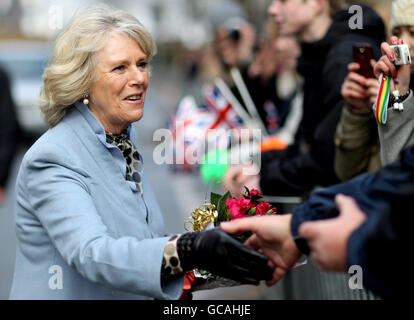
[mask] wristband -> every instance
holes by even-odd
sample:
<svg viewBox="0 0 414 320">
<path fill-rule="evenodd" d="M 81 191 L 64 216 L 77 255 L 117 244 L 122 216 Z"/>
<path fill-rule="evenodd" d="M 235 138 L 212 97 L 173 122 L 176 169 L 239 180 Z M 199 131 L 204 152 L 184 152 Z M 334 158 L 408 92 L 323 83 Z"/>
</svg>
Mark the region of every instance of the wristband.
<svg viewBox="0 0 414 320">
<path fill-rule="evenodd" d="M 402 102 L 409 96 L 411 91 L 409 89 L 408 92 L 406 94 L 402 95 L 400 95 L 398 90 L 394 90 L 391 96 L 390 97 L 388 105 L 388 108 L 392 108 L 391 107 L 395 110 L 402 111 L 404 110 Z"/>
</svg>

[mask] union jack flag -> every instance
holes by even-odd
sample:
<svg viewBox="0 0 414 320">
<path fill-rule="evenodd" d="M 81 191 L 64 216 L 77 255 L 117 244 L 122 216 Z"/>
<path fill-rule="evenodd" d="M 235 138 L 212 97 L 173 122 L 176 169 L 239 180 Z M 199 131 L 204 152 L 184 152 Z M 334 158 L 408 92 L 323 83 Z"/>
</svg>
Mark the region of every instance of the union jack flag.
<svg viewBox="0 0 414 320">
<path fill-rule="evenodd" d="M 210 85 L 205 86 L 203 91 L 205 100 L 201 108 L 212 111 L 216 114 L 216 120 L 212 123 L 208 129 L 213 129 L 220 128 L 229 129 L 240 128 L 243 124 L 242 120 L 233 109 L 231 105 L 225 98 L 221 93 L 216 86 Z"/>
<path fill-rule="evenodd" d="M 215 86 L 210 85 L 204 87 L 202 92 L 204 100 L 201 106 L 198 106 L 194 98 L 190 96 L 184 97 L 180 102 L 176 112 L 171 118 L 170 123 L 170 128 L 173 134 L 173 149 L 175 154 L 179 151 L 184 151 L 191 147 L 195 152 L 200 160 L 204 155 L 206 145 L 214 144 L 223 148 L 227 148 L 231 140 L 230 136 L 225 137 L 226 141 L 223 142 L 223 137 L 213 134 L 211 134 L 220 129 L 227 131 L 231 129 L 239 129 L 243 125 L 243 121 L 232 108 L 232 107 Z M 177 165 L 174 169 L 185 171 L 192 171 L 191 167 L 197 167 L 184 156 L 184 163 L 174 163 Z"/>
</svg>

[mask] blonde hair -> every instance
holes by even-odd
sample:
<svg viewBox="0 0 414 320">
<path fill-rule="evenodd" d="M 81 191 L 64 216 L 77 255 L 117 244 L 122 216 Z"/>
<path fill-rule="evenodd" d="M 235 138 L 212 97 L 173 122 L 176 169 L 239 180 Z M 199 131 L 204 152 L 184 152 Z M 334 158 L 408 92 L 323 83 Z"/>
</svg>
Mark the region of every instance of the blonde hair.
<svg viewBox="0 0 414 320">
<path fill-rule="evenodd" d="M 108 38 L 115 33 L 127 35 L 135 39 L 149 60 L 156 54 L 156 46 L 150 34 L 140 22 L 133 16 L 121 10 L 104 5 L 98 5 L 91 7 L 75 17 L 72 21 L 57 38 L 51 56 L 49 63 L 43 74 L 44 86 L 41 91 L 39 100 L 40 108 L 44 115 L 46 124 L 50 127 L 54 127 L 65 115 L 68 109 L 77 101 L 83 98 L 87 93 L 95 77 L 96 55 L 105 45 Z"/>
</svg>

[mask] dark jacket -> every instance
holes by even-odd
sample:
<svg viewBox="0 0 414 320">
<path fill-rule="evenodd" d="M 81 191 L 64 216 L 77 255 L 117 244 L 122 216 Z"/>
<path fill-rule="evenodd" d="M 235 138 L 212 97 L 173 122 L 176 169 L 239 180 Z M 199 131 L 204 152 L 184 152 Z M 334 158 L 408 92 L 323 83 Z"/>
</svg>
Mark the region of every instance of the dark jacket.
<svg viewBox="0 0 414 320">
<path fill-rule="evenodd" d="M 411 253 L 411 239 L 408 238 L 411 231 L 412 221 L 411 214 L 412 200 L 414 196 L 414 182 L 412 181 L 398 188 L 399 193 L 390 198 L 390 205 L 373 215 L 359 228 L 353 232 L 348 242 L 348 265 L 358 265 L 362 267 L 363 273 L 363 282 L 364 286 L 383 298 L 401 298 L 406 299 L 412 295 L 412 291 L 407 282 L 409 273 L 404 271 L 409 265 L 408 258 Z"/>
<path fill-rule="evenodd" d="M 347 254 L 347 266 L 360 265 L 364 271 L 363 276 L 364 286 L 383 297 L 396 297 L 402 293 L 400 286 L 405 282 L 401 274 L 407 276 L 407 272 L 400 273 L 400 269 L 404 268 L 410 253 L 408 249 L 410 242 L 407 236 L 411 233 L 412 223 L 412 201 L 414 193 L 414 147 L 410 147 L 403 152 L 400 160 L 382 168 L 375 174 L 363 174 L 349 181 L 326 188 L 313 193 L 307 201 L 293 211 L 291 226 L 291 232 L 299 249 L 305 254 L 309 254 L 309 248 L 305 240 L 301 238 L 298 233 L 299 226 L 304 222 L 329 218 L 337 216 L 338 212 L 334 199 L 336 195 L 340 193 L 353 197 L 361 209 L 367 216 L 367 220 L 353 233 L 348 241 Z"/>
<path fill-rule="evenodd" d="M 304 78 L 304 112 L 302 122 L 296 138 L 296 145 L 286 152 L 272 152 L 262 155 L 260 183 L 263 193 L 276 195 L 297 194 L 302 194 L 311 190 L 316 186 L 325 186 L 339 182 L 334 170 L 334 156 L 335 152 L 334 139 L 337 124 L 339 120 L 343 104 L 343 99 L 340 92 L 343 81 L 348 73 L 347 66 L 353 59 L 352 46 L 357 43 L 368 43 L 373 47 L 375 56 L 380 57 L 380 44 L 385 38 L 384 24 L 379 16 L 371 8 L 362 5 L 363 11 L 363 29 L 351 30 L 348 23 L 351 16 L 346 10 L 337 13 L 332 24 L 324 38 L 318 41 L 310 43 L 301 43 L 302 54 L 298 62 L 298 71 Z"/>
<path fill-rule="evenodd" d="M 20 132 L 15 112 L 15 107 L 12 100 L 8 78 L 5 72 L 0 69 L 0 188 L 4 188 L 6 184 L 14 155 L 18 142 Z"/>
</svg>

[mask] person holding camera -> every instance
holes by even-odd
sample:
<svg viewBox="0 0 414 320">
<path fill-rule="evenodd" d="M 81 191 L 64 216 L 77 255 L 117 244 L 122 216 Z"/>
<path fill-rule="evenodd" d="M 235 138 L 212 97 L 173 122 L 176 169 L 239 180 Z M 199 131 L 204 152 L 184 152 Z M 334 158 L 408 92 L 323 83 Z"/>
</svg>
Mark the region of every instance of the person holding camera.
<svg viewBox="0 0 414 320">
<path fill-rule="evenodd" d="M 345 181 L 365 172 L 375 172 L 381 167 L 380 154 L 380 148 L 376 122 L 374 115 L 372 111 L 372 107 L 376 100 L 379 86 L 376 77 L 368 78 L 358 73 L 361 67 L 359 63 L 353 62 L 348 65 L 349 72 L 342 86 L 341 93 L 345 101 L 340 120 L 336 129 L 335 142 L 335 171 L 338 177 L 341 181 Z M 375 65 L 376 61 L 372 59 L 370 63 L 372 67 Z"/>
<path fill-rule="evenodd" d="M 397 58 L 395 51 L 388 43 L 382 43 L 381 48 L 383 55 L 374 68 L 375 75 L 379 77 L 383 74 L 392 77 L 390 92 L 390 98 L 387 111 L 387 122 L 384 124 L 378 124 L 378 130 L 381 147 L 381 161 L 385 165 L 398 159 L 403 150 L 414 144 L 414 100 L 413 93 L 411 89 L 413 85 L 413 64 L 400 64 L 396 62 Z M 409 44 L 411 57 L 414 50 L 414 39 L 409 30 L 414 29 L 414 18 L 413 22 L 411 26 L 404 25 L 397 28 L 394 33 L 400 35 L 401 39 L 395 36 L 391 37 L 391 45 L 403 45 L 406 40 Z M 408 4 L 408 1 L 401 0 L 393 3 L 393 12 L 406 6 L 406 10 L 411 10 L 414 14 L 414 3 Z M 395 24 L 395 19 L 391 21 Z M 375 110 L 379 106 L 375 105 Z"/>
<path fill-rule="evenodd" d="M 385 37 L 384 26 L 382 20 L 371 8 L 361 5 L 364 15 L 362 30 L 351 30 L 348 25 L 349 15 L 348 10 L 340 10 L 342 1 L 322 1 L 310 0 L 306 1 L 298 0 L 286 1 L 274 0 L 268 10 L 269 14 L 273 16 L 274 20 L 278 25 L 280 34 L 296 35 L 301 43 L 302 54 L 298 60 L 298 71 L 304 78 L 304 90 L 303 117 L 293 145 L 282 151 L 270 151 L 261 153 L 261 166 L 260 175 L 254 177 L 243 175 L 244 166 L 236 166 L 229 171 L 225 178 L 225 188 L 242 191 L 244 184 L 251 188 L 260 188 L 265 195 L 306 195 L 317 186 L 326 186 L 339 182 L 334 170 L 334 159 L 335 153 L 334 136 L 344 102 L 340 93 L 343 82 L 348 72 L 347 67 L 353 58 L 352 45 L 358 42 L 367 42 L 373 46 L 378 46 Z"/>
<path fill-rule="evenodd" d="M 372 68 L 377 70 L 375 76 L 379 77 L 382 72 L 386 75 L 394 76 L 396 81 L 391 82 L 390 101 L 387 112 L 388 118 L 385 124 L 377 124 L 372 110 L 377 98 L 379 86 L 377 79 L 369 79 L 357 73 L 359 69 L 359 65 L 355 63 L 349 65 L 349 73 L 342 87 L 342 94 L 346 102 L 337 130 L 335 141 L 336 146 L 335 163 L 335 170 L 339 178 L 344 181 L 364 172 L 374 172 L 384 165 L 396 160 L 403 149 L 411 145 L 412 134 L 411 113 L 413 109 L 410 105 L 414 102 L 411 95 L 407 95 L 410 86 L 414 84 L 412 80 L 413 74 L 413 63 L 410 68 L 406 65 L 396 68 L 394 64 L 396 57 L 390 45 L 403 44 L 409 45 L 411 57 L 414 51 L 414 2 L 403 0 L 393 1 L 390 26 L 393 36 L 390 44 L 384 42 L 381 47 L 383 55 L 378 63 L 371 61 Z M 393 91 L 397 89 L 402 98 L 399 102 L 403 103 L 405 113 L 399 110 L 393 110 Z"/>
</svg>

